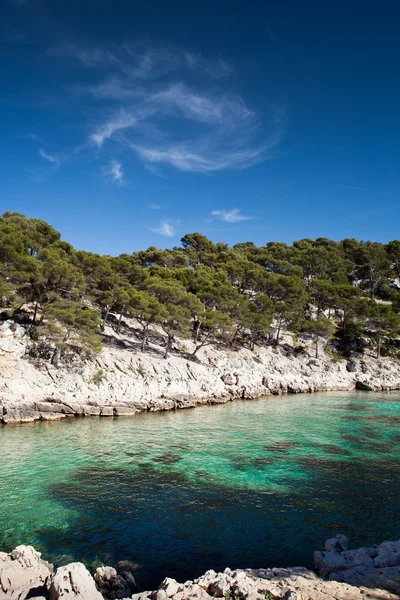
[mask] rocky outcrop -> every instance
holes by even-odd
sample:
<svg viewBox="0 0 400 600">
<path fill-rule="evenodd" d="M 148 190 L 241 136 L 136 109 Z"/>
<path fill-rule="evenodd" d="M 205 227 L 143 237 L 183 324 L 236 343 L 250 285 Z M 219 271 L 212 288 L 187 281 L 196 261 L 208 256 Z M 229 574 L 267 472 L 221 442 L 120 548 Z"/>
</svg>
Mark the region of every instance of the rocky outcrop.
<svg viewBox="0 0 400 600">
<path fill-rule="evenodd" d="M 317 571 L 325 573 L 327 580 L 304 567 L 259 569 L 226 569 L 221 573 L 210 570 L 196 580 L 180 583 L 170 578 L 164 579 L 157 590 L 135 593 L 136 583 L 129 572 L 117 573 L 113 567 L 100 567 L 96 571 L 93 578 L 82 563 L 73 563 L 60 567 L 53 573 L 53 567 L 41 559 L 41 555 L 29 546 L 20 546 L 9 554 L 0 553 L 0 600 L 23 600 L 34 597 L 39 600 L 210 600 L 214 597 L 229 600 L 399 600 L 400 542 L 384 542 L 378 546 L 350 550 L 349 541 L 345 536 L 340 535 L 326 541 L 325 550 L 314 553 Z"/>
<path fill-rule="evenodd" d="M 41 559 L 41 554 L 35 551 L 33 547 L 21 545 L 16 548 L 9 554 L 0 552 L 0 600 L 24 600 L 33 589 L 39 590 L 45 587 L 53 572 L 53 566 L 45 561 Z"/>
<path fill-rule="evenodd" d="M 124 571 L 118 574 L 114 568 L 110 567 L 98 567 L 94 575 L 94 578 L 98 588 L 106 600 L 116 600 L 130 596 L 138 589 L 133 575 L 128 571 Z"/>
<path fill-rule="evenodd" d="M 94 581 L 89 572 L 83 564 L 77 562 L 58 568 L 51 581 L 50 590 L 50 600 L 103 600 L 103 596 L 98 590 Z"/>
<path fill-rule="evenodd" d="M 326 541 L 325 550 L 315 552 L 314 559 L 316 572 L 323 577 L 336 581 L 358 586 L 362 585 L 372 588 L 382 588 L 400 595 L 400 540 L 395 542 L 387 541 L 375 546 L 355 549 L 351 550 L 348 537 L 339 535 Z"/>
<path fill-rule="evenodd" d="M 389 359 L 378 360 L 365 355 L 355 356 L 350 360 L 333 361 L 329 356 L 321 354 L 319 359 L 312 357 L 312 349 L 306 341 L 295 351 L 288 338 L 280 347 L 258 347 L 254 352 L 243 348 L 232 350 L 209 346 L 201 349 L 195 360 L 189 356 L 194 347 L 192 341 L 179 341 L 179 351 L 172 352 L 168 359 L 163 359 L 163 349 L 159 342 L 150 344 L 148 351 L 142 353 L 133 336 L 118 335 L 108 326 L 105 332 L 107 342 L 101 355 L 92 361 L 66 368 L 57 368 L 47 363 L 35 364 L 25 358 L 29 341 L 23 328 L 10 321 L 0 324 L 0 422 L 9 425 L 40 420 L 51 421 L 80 416 L 115 417 L 132 416 L 141 411 L 155 411 L 191 408 L 199 404 L 215 404 L 241 398 L 249 399 L 267 395 L 353 389 L 384 390 L 400 389 L 400 362 Z"/>
</svg>

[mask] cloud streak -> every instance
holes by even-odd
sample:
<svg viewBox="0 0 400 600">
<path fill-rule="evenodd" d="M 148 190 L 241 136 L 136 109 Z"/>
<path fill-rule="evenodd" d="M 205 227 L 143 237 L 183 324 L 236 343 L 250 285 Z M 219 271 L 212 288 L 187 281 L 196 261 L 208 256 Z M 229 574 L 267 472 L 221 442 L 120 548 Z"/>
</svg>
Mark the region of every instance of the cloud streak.
<svg viewBox="0 0 400 600">
<path fill-rule="evenodd" d="M 44 152 L 46 151 L 42 148 L 39 149 L 39 154 L 43 159 L 48 161 L 48 162 L 52 163 L 55 168 L 57 168 L 60 166 L 60 162 L 59 159 L 52 155 L 46 152 Z"/>
<path fill-rule="evenodd" d="M 211 221 L 216 220 L 220 220 L 227 223 L 236 223 L 244 221 L 251 220 L 253 217 L 240 214 L 240 209 L 236 208 L 235 209 L 227 210 L 222 209 L 220 210 L 214 210 L 210 213 L 213 218 L 209 220 Z"/>
<path fill-rule="evenodd" d="M 369 192 L 372 191 L 364 188 L 360 188 L 358 187 L 341 184 L 338 184 L 338 187 L 349 189 L 357 191 Z"/>
<path fill-rule="evenodd" d="M 163 236 L 169 237 L 173 237 L 175 233 L 174 229 L 168 221 L 165 221 L 161 223 L 156 227 L 152 228 L 149 229 L 153 232 Z"/>
<path fill-rule="evenodd" d="M 110 164 L 106 167 L 104 171 L 107 178 L 111 181 L 119 185 L 123 184 L 123 178 L 124 174 L 122 164 L 114 158 Z"/>
<path fill-rule="evenodd" d="M 286 133 L 286 108 L 266 102 L 262 114 L 249 106 L 243 96 L 229 89 L 228 80 L 234 68 L 220 57 L 212 58 L 174 46 L 162 47 L 141 43 L 97 48 L 72 45 L 60 47 L 49 54 L 77 61 L 92 73 L 91 79 L 98 82 L 73 88 L 73 94 L 90 98 L 93 102 L 93 121 L 88 137 L 91 146 L 102 152 L 108 152 L 110 143 L 120 146 L 119 151 L 134 153 L 146 168 L 159 175 L 166 169 L 209 174 L 226 169 L 243 169 L 275 157 L 277 147 Z"/>
</svg>

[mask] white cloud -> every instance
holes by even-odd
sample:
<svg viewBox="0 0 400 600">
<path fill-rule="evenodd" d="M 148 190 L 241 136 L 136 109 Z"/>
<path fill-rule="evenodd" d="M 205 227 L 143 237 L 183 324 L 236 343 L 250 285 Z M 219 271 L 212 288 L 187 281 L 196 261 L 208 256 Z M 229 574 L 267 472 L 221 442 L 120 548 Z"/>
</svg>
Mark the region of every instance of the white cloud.
<svg viewBox="0 0 400 600">
<path fill-rule="evenodd" d="M 372 191 L 365 188 L 363 188 L 352 186 L 342 184 L 338 184 L 338 187 L 350 189 L 352 190 L 365 192 L 369 192 Z"/>
<path fill-rule="evenodd" d="M 99 147 L 101 147 L 106 139 L 110 139 L 114 133 L 127 128 L 133 127 L 137 121 L 136 117 L 122 109 L 115 115 L 115 117 L 107 121 L 101 125 L 90 135 L 90 139 Z"/>
<path fill-rule="evenodd" d="M 53 164 L 56 168 L 60 166 L 60 162 L 59 159 L 52 155 L 44 151 L 45 150 L 41 148 L 40 150 L 39 148 L 39 153 L 42 158 L 48 161 Z"/>
<path fill-rule="evenodd" d="M 158 204 L 153 204 L 149 207 L 153 210 L 160 210 L 164 207 L 162 205 Z"/>
<path fill-rule="evenodd" d="M 51 49 L 47 54 L 61 58 L 67 58 L 79 60 L 86 68 L 111 66 L 131 79 L 144 80 L 159 78 L 179 70 L 193 71 L 203 73 L 207 76 L 217 79 L 229 76 L 234 69 L 231 65 L 220 57 L 214 58 L 208 58 L 199 52 L 191 52 L 175 44 L 163 45 L 151 44 L 143 42 L 132 42 L 119 45 L 104 46 L 100 48 L 76 44 L 64 44 Z"/>
<path fill-rule="evenodd" d="M 251 117 L 253 114 L 245 105 L 242 98 L 235 96 L 230 96 L 226 94 L 215 97 L 211 94 L 201 94 L 193 91 L 181 81 L 156 94 L 151 97 L 150 101 L 160 105 L 160 110 L 166 110 L 169 106 L 178 109 L 186 118 L 208 123 L 216 123 L 220 125 L 226 121 L 232 119 L 244 120 Z"/>
<path fill-rule="evenodd" d="M 159 226 L 152 228 L 150 228 L 150 230 L 161 235 L 168 237 L 173 237 L 175 233 L 174 229 L 168 221 L 163 221 Z"/>
<path fill-rule="evenodd" d="M 240 214 L 240 209 L 235 208 L 229 211 L 225 210 L 215 210 L 211 212 L 211 216 L 215 218 L 210 220 L 217 219 L 229 223 L 237 223 L 243 221 L 252 219 L 253 217 L 248 216 Z"/>
<path fill-rule="evenodd" d="M 81 46 L 64 46 L 52 51 L 53 55 L 77 59 L 85 67 L 93 71 L 93 76 L 99 76 L 97 83 L 72 89 L 75 94 L 89 94 L 94 101 L 92 111 L 93 126 L 89 138 L 89 143 L 104 151 L 109 140 L 121 146 L 121 150 L 134 152 L 147 168 L 158 175 L 162 175 L 162 168 L 168 167 L 187 172 L 211 173 L 226 169 L 243 169 L 275 157 L 274 149 L 283 139 L 286 129 L 286 109 L 266 101 L 261 115 L 248 105 L 242 95 L 231 92 L 226 82 L 233 69 L 230 65 L 219 57 L 210 59 L 199 53 L 172 46 L 152 46 L 142 43 L 97 48 Z"/>
<path fill-rule="evenodd" d="M 120 185 L 123 183 L 123 179 L 124 173 L 123 168 L 121 163 L 115 159 L 113 159 L 110 164 L 105 167 L 104 172 L 105 176 L 111 181 Z"/>
</svg>

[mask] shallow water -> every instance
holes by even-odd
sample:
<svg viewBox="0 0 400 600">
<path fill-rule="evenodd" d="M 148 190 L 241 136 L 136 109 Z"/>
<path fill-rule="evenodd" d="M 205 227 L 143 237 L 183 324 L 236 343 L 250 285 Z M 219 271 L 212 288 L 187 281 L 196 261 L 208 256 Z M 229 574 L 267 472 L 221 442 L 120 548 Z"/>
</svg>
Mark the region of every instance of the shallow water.
<svg viewBox="0 0 400 600">
<path fill-rule="evenodd" d="M 102 563 L 135 570 L 137 581 L 145 588 L 153 588 L 167 575 L 183 580 L 202 574 L 207 568 L 282 566 L 299 565 L 312 566 L 312 553 L 332 534 L 343 531 L 358 545 L 400 538 L 400 486 L 398 482 L 400 453 L 400 393 L 349 392 L 277 397 L 164 413 L 147 413 L 124 419 L 78 419 L 16 427 L 0 427 L 1 470 L 0 487 L 0 549 L 9 550 L 20 543 L 32 544 L 57 565 L 80 559 L 92 568 Z"/>
</svg>

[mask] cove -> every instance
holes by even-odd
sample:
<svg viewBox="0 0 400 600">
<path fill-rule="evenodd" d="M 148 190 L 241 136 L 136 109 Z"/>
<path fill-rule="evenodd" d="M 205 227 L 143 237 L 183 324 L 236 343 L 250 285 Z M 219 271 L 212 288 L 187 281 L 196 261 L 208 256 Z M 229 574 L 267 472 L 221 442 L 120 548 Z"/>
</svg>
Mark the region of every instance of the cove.
<svg viewBox="0 0 400 600">
<path fill-rule="evenodd" d="M 20 543 L 32 544 L 58 566 L 79 559 L 92 569 L 103 562 L 121 569 L 131 568 L 142 588 L 154 589 L 166 575 L 182 581 L 198 576 L 210 568 L 221 570 L 226 567 L 312 566 L 312 554 L 330 535 L 341 532 L 351 537 L 355 545 L 366 545 L 400 537 L 400 487 L 398 482 L 400 453 L 400 392 L 373 393 L 361 392 L 307 394 L 242 401 L 184 411 L 140 414 L 126 419 L 73 419 L 59 422 L 0 428 L 1 469 L 0 488 L 0 550 L 8 551 Z"/>
</svg>

